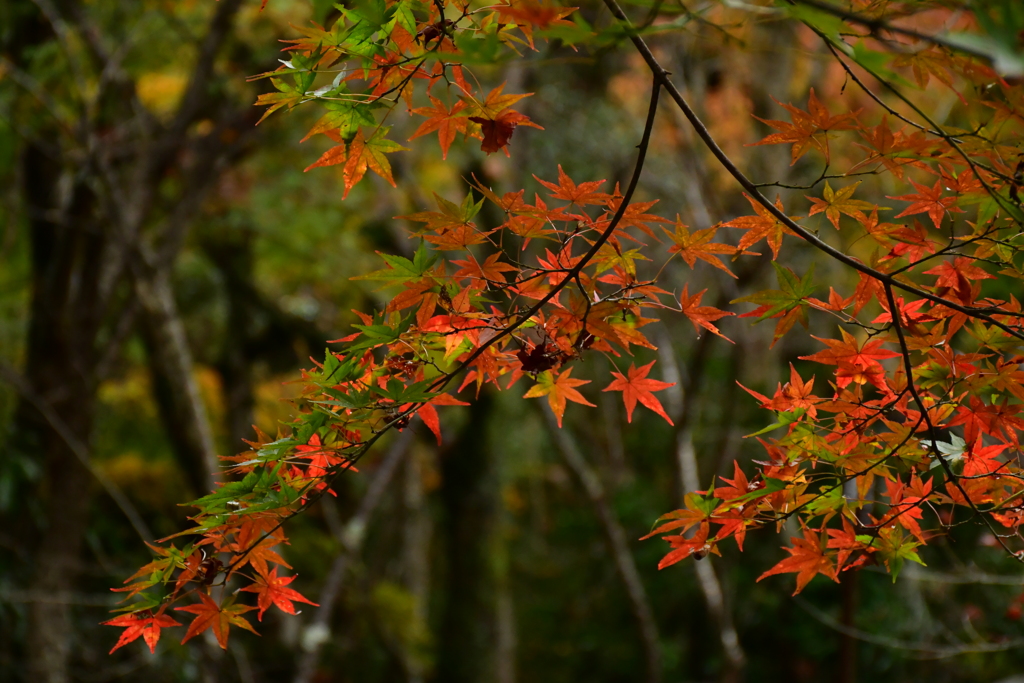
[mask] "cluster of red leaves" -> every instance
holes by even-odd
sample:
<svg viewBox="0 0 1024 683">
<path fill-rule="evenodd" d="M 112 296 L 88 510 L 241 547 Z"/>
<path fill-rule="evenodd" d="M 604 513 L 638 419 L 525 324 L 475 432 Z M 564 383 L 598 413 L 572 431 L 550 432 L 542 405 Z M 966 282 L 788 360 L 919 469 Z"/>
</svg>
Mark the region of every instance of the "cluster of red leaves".
<svg viewBox="0 0 1024 683">
<path fill-rule="evenodd" d="M 990 106 L 1000 121 L 1013 120 L 1001 140 L 978 138 L 968 145 L 954 137 L 958 131 L 941 134 L 895 127 L 887 112 L 876 124 L 863 124 L 860 111 L 833 116 L 812 91 L 806 111 L 784 104 L 793 122 L 764 121 L 779 131 L 756 144 L 791 144 L 793 163 L 814 149 L 830 162 L 829 140 L 839 132 L 861 138 L 853 144 L 867 153 L 846 172 L 870 169 L 909 185 L 909 192 L 888 198 L 905 204 L 891 223 L 881 222 L 878 214 L 891 209 L 854 197 L 859 181 L 836 189 L 826 180 L 821 197 L 811 196 L 810 216 L 821 214 L 853 244 L 868 238 L 876 247 L 856 289 L 845 296 L 831 288 L 827 302 L 813 297 L 813 280 L 776 265 L 780 287 L 739 299 L 759 306 L 745 316 L 777 319 L 776 340 L 815 309 L 835 317 L 842 325 L 837 339 L 817 338 L 826 348 L 801 359 L 828 368 L 832 389 L 816 396 L 814 377 L 805 381 L 792 365 L 790 379 L 769 397 L 747 388 L 762 407 L 778 414 L 778 422 L 758 434 L 784 427 L 786 436 L 762 442 L 769 456 L 750 481 L 739 469 L 727 485 L 687 496 L 686 507 L 664 516 L 651 535 L 662 534 L 671 547 L 660 566 L 718 551 L 717 545 L 731 536 L 741 548 L 746 530 L 798 517 L 804 535 L 792 539 L 789 556 L 760 577 L 796 572 L 798 592 L 818 573 L 836 581 L 843 570 L 879 562 L 895 575 L 905 560 L 921 562 L 917 549 L 955 523 L 954 508 L 966 508 L 968 516 L 986 515 L 1006 529 L 998 538 L 1007 549 L 1019 542 L 1024 508 L 1024 473 L 1019 466 L 1024 357 L 1014 352 L 1024 337 L 1024 317 L 1016 296 L 984 296 L 981 282 L 999 278 L 1023 280 L 1015 238 L 1024 215 L 1016 198 L 1020 164 L 1002 152 L 1024 132 L 1021 87 L 1004 82 L 989 69 L 932 48 L 931 68 L 941 69 L 950 85 L 958 80 L 1000 92 Z M 765 238 L 776 258 L 789 227 L 752 198 L 755 214 L 722 224 L 747 231 L 737 245 L 743 251 Z M 911 288 L 893 294 L 882 279 L 892 273 Z M 689 262 L 700 257 L 717 265 L 706 252 L 680 252 Z M 928 224 L 898 221 L 926 213 Z M 976 206 L 976 221 L 957 219 Z M 848 482 L 856 485 L 856 497 L 843 492 Z M 680 247 L 697 241 L 683 233 Z M 881 314 L 863 316 L 874 305 Z"/>
<path fill-rule="evenodd" d="M 1017 196 L 1023 164 L 1013 153 L 1024 129 L 1024 94 L 983 65 L 930 48 L 929 72 L 994 95 L 984 102 L 1000 138 L 895 126 L 886 112 L 868 123 L 860 111 L 835 115 L 811 92 L 807 111 L 785 104 L 792 122 L 764 121 L 779 131 L 756 144 L 791 144 L 794 163 L 814 149 L 829 165 L 833 136 L 852 136 L 864 156 L 845 171 L 883 173 L 908 192 L 888 197 L 906 205 L 890 224 L 878 218 L 886 208 L 854 196 L 859 184 L 825 185 L 808 212 L 825 218 L 851 245 L 866 239 L 875 249 L 866 262 L 842 256 L 861 271 L 858 285 L 845 295 L 831 288 L 827 300 L 816 299 L 813 277 L 775 263 L 779 286 L 737 300 L 757 306 L 746 316 L 777 320 L 775 340 L 814 313 L 840 322 L 839 338 L 817 338 L 825 348 L 800 359 L 825 369 L 829 385 L 796 372 L 770 397 L 748 390 L 778 420 L 757 435 L 784 429 L 783 436 L 762 440 L 767 456 L 750 477 L 740 467 L 720 485 L 686 496 L 684 508 L 665 515 L 654 532 L 671 545 L 660 566 L 719 552 L 718 545 L 731 537 L 742 548 L 747 531 L 797 517 L 801 531 L 785 559 L 761 576 L 796 572 L 798 592 L 818 573 L 830 578 L 867 563 L 881 563 L 893 574 L 963 509 L 1003 526 L 1002 544 L 1019 543 L 1024 516 L 1024 474 L 1018 464 L 1024 395 L 1024 357 L 1015 352 L 1024 336 L 1021 305 L 1011 293 L 983 292 L 983 281 L 1024 279 L 1018 257 L 1024 211 Z M 166 609 L 192 595 L 192 603 L 174 609 L 195 615 L 184 640 L 210 629 L 225 647 L 231 625 L 253 630 L 244 613 L 276 606 L 291 614 L 304 599 L 279 573 L 283 523 L 319 497 L 391 428 L 404 429 L 416 414 L 441 439 L 437 406 L 465 404 L 454 395 L 488 385 L 504 391 L 528 377 L 527 398 L 546 398 L 560 425 L 569 402 L 592 407 L 571 364 L 586 352 L 603 353 L 616 368 L 604 391 L 621 391 L 629 421 L 639 403 L 672 423 L 655 393 L 671 385 L 650 377 L 654 365 L 621 361 L 637 348 L 654 348 L 643 332 L 648 308 L 679 311 L 701 330 L 724 336 L 715 323 L 732 313 L 701 303 L 706 290 L 667 292 L 638 269 L 659 224 L 671 242 L 667 253 L 693 267 L 699 261 L 733 275 L 723 258 L 747 255 L 764 240 L 777 259 L 786 235 L 811 239 L 782 209 L 751 193 L 752 214 L 694 231 L 650 212 L 656 202 L 629 202 L 602 181 L 575 182 L 559 167 L 557 182 L 540 180 L 548 196 L 496 192 L 478 182 L 460 205 L 437 196 L 437 209 L 406 216 L 421 244 L 413 259 L 382 254 L 386 267 L 363 277 L 391 290 L 389 306 L 377 315 L 361 314 L 355 331 L 305 375 L 299 416 L 276 440 L 261 434 L 249 452 L 225 459 L 238 477 L 196 502 L 195 528 L 167 540 L 194 535 L 193 543 L 155 547 L 157 558 L 125 583 L 132 604 L 108 624 L 127 628 L 115 648 L 142 637 L 152 649 L 164 628 L 178 625 Z M 532 48 L 535 31 L 563 22 L 570 10 L 523 0 L 473 12 L 457 1 L 435 5 L 418 18 L 405 0 L 385 0 L 380 17 L 347 9 L 329 30 L 316 25 L 289 46 L 293 59 L 271 75 L 278 92 L 260 99 L 272 111 L 319 99 L 329 111 L 313 128 L 339 143 L 313 166 L 342 165 L 346 194 L 369 169 L 392 181 L 385 154 L 398 148 L 371 113 L 404 100 L 410 113 L 427 118 L 412 138 L 436 131 L 445 155 L 459 133 L 482 139 L 483 151 L 507 150 L 513 129 L 530 121 L 509 107 L 526 95 L 506 95 L 500 86 L 483 95 L 469 84 L 459 63 L 463 27 Z M 504 217 L 498 225 L 482 226 L 475 219 L 487 201 Z M 411 83 L 423 82 L 429 106 L 415 106 Z M 318 73 L 338 72 L 330 87 L 311 89 Z M 235 602 L 241 592 L 257 593 L 257 607 Z M 462 13 L 458 19 L 440 16 L 438 5 Z M 450 103 L 432 91 L 443 80 Z M 928 223 L 898 219 L 928 214 Z"/>
</svg>

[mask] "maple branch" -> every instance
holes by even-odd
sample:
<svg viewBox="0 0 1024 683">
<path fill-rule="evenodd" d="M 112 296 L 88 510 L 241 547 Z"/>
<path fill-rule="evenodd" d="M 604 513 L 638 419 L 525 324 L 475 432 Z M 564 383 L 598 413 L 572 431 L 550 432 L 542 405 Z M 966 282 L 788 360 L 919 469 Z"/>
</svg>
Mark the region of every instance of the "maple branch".
<svg viewBox="0 0 1024 683">
<path fill-rule="evenodd" d="M 938 450 L 936 429 L 932 421 L 927 408 L 918 391 L 914 382 L 912 361 L 904 333 L 899 309 L 897 308 L 891 287 L 884 283 L 884 288 L 891 313 L 894 328 L 896 332 L 907 381 L 907 388 L 917 404 L 927 428 L 929 437 L 928 449 L 934 458 L 938 460 L 943 470 L 960 493 L 971 510 L 981 518 L 1002 548 L 1017 561 L 1024 564 L 1024 555 L 1017 553 L 1010 549 L 1004 540 L 997 532 L 988 516 L 981 512 L 962 485 L 959 478 L 953 471 L 951 465 Z"/>
<path fill-rule="evenodd" d="M 898 280 L 861 262 L 828 244 L 812 232 L 795 222 L 763 195 L 758 188 L 736 165 L 720 147 L 703 122 L 670 79 L 670 73 L 663 68 L 643 39 L 633 33 L 632 25 L 616 0 L 604 0 L 605 4 L 630 33 L 630 39 L 652 72 L 656 82 L 662 85 L 687 119 L 702 142 L 725 169 L 752 198 L 761 205 L 781 223 L 805 241 L 836 260 L 883 283 L 896 287 L 971 317 L 983 320 L 1016 338 L 1024 341 L 1024 333 L 996 320 L 990 315 L 974 307 L 964 306 Z"/>
<path fill-rule="evenodd" d="M 866 17 L 818 0 L 786 0 L 792 5 L 798 4 L 807 6 L 832 15 L 842 19 L 868 28 L 873 36 L 880 38 L 879 33 L 883 32 L 900 35 L 973 56 L 991 63 L 991 56 L 979 50 L 973 49 L 942 37 L 896 26 L 884 20 Z"/>
<path fill-rule="evenodd" d="M 979 168 L 1007 182 L 1014 182 L 1013 178 L 987 165 L 973 160 L 961 147 L 963 141 L 958 137 L 944 133 L 938 123 L 934 120 L 914 102 L 891 83 L 869 67 L 858 63 L 861 67 L 901 101 L 909 107 L 929 125 L 924 126 L 904 116 L 885 103 L 872 91 L 862 81 L 842 58 L 837 51 L 835 42 L 827 35 L 812 27 L 810 28 L 820 37 L 847 74 L 867 95 L 889 113 L 919 130 L 937 137 L 948 143 L 963 159 L 987 192 L 999 205 L 1008 210 L 1003 197 L 993 190 L 977 170 Z M 970 134 L 992 144 L 991 140 L 975 133 Z"/>
<path fill-rule="evenodd" d="M 607 227 L 590 248 L 573 268 L 567 271 L 566 277 L 533 306 L 520 316 L 517 321 L 504 328 L 501 332 L 482 344 L 461 363 L 458 368 L 439 378 L 429 387 L 429 391 L 437 391 L 442 389 L 453 379 L 464 371 L 490 347 L 513 332 L 528 321 L 564 288 L 578 276 L 612 235 L 625 214 L 638 183 L 643 169 L 654 125 L 661 88 L 665 83 L 655 74 L 647 116 L 641 140 L 637 147 L 638 151 L 637 158 L 632 176 L 618 208 Z"/>
</svg>

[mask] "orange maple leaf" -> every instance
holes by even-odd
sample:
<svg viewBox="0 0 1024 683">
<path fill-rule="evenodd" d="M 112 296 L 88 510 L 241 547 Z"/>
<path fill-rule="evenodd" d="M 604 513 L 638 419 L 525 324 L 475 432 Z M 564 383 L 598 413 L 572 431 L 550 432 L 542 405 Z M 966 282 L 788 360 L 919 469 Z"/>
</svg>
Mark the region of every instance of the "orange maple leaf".
<svg viewBox="0 0 1024 683">
<path fill-rule="evenodd" d="M 309 600 L 293 589 L 287 587 L 296 577 L 278 577 L 276 566 L 269 575 L 258 575 L 254 584 L 241 589 L 241 591 L 258 593 L 258 620 L 262 622 L 262 616 L 270 606 L 275 605 L 284 612 L 295 616 L 296 612 L 293 602 L 300 602 L 316 606 L 320 605 Z"/>
<path fill-rule="evenodd" d="M 791 105 L 776 102 L 791 114 L 792 123 L 781 121 L 756 118 L 779 131 L 766 137 L 753 145 L 782 144 L 792 144 L 792 160 L 793 164 L 812 147 L 819 150 L 825 157 L 828 164 L 830 156 L 827 135 L 829 131 L 853 129 L 855 120 L 859 111 L 831 116 L 828 110 L 816 96 L 813 88 L 811 88 L 808 103 L 808 112 Z"/>
<path fill-rule="evenodd" d="M 541 179 L 534 175 L 535 179 L 545 187 L 552 191 L 551 197 L 557 199 L 568 201 L 578 206 L 593 205 L 605 205 L 611 197 L 609 194 L 595 191 L 607 180 L 589 181 L 576 185 L 568 175 L 563 171 L 562 166 L 558 165 L 559 184 L 555 184 Z"/>
<path fill-rule="evenodd" d="M 632 415 L 638 401 L 665 419 L 670 425 L 674 425 L 673 421 L 664 410 L 662 405 L 659 401 L 651 392 L 665 389 L 675 384 L 648 378 L 647 376 L 655 361 L 653 361 L 638 369 L 631 363 L 628 373 L 628 377 L 618 372 L 611 372 L 616 379 L 602 391 L 622 391 L 624 404 L 627 411 L 627 422 L 631 423 Z"/>
<path fill-rule="evenodd" d="M 586 399 L 574 388 L 590 382 L 587 380 L 571 378 L 570 375 L 572 367 L 555 377 L 552 371 L 547 370 L 537 375 L 537 383 L 525 394 L 524 398 L 547 396 L 549 404 L 557 419 L 558 426 L 562 427 L 562 420 L 567 400 L 593 407 L 597 407 Z"/>
<path fill-rule="evenodd" d="M 702 290 L 691 297 L 688 292 L 688 284 L 686 284 L 680 296 L 681 312 L 688 317 L 699 334 L 701 326 L 728 341 L 733 342 L 722 334 L 712 322 L 727 316 L 735 315 L 734 313 L 725 311 L 709 306 L 700 306 L 700 301 L 707 289 Z"/>
<path fill-rule="evenodd" d="M 713 242 L 714 237 L 717 231 L 717 226 L 696 231 L 692 234 L 677 214 L 674 232 L 669 232 L 668 228 L 661 228 L 674 243 L 669 249 L 669 253 L 678 253 L 691 269 L 695 266 L 696 260 L 700 259 L 736 278 L 735 274 L 720 260 L 722 254 L 732 254 L 736 253 L 736 248 L 726 244 Z"/>
<path fill-rule="evenodd" d="M 223 607 L 219 605 L 204 593 L 198 593 L 202 603 L 188 606 L 174 608 L 178 611 L 188 612 L 196 615 L 181 642 L 185 643 L 192 638 L 212 628 L 215 636 L 222 649 L 226 649 L 229 635 L 229 629 L 232 624 L 258 634 L 249 622 L 241 615 L 256 608 L 256 607 L 231 604 Z"/>
<path fill-rule="evenodd" d="M 826 180 L 823 193 L 824 199 L 813 197 L 807 197 L 813 204 L 808 215 L 812 216 L 823 212 L 836 229 L 839 230 L 839 218 L 842 213 L 864 223 L 868 220 L 863 212 L 888 208 L 886 207 L 879 207 L 867 201 L 850 199 L 853 193 L 861 182 L 834 191 Z"/>
<path fill-rule="evenodd" d="M 793 595 L 798 594 L 815 575 L 821 574 L 838 582 L 836 571 L 831 559 L 825 555 L 825 550 L 819 540 L 819 533 L 809 529 L 804 529 L 804 539 L 791 537 L 794 548 L 784 548 L 791 556 L 781 561 L 771 569 L 763 573 L 757 580 L 758 582 L 767 577 L 778 574 L 793 572 L 797 573 L 797 585 Z"/>
<path fill-rule="evenodd" d="M 450 110 L 438 99 L 432 95 L 428 95 L 433 107 L 424 107 L 413 109 L 412 113 L 425 116 L 429 119 L 422 123 L 413 135 L 409 139 L 411 140 L 432 132 L 437 131 L 444 159 L 446 159 L 450 147 L 457 133 L 467 133 L 468 119 L 465 114 L 459 114 L 467 108 L 467 104 L 460 99 Z"/>
<path fill-rule="evenodd" d="M 306 168 L 305 172 L 315 168 L 344 164 L 343 170 L 345 190 L 343 199 L 347 197 L 352 188 L 362 179 L 368 167 L 395 187 L 390 164 L 385 154 L 408 149 L 385 137 L 390 127 L 379 127 L 367 139 L 360 128 L 352 140 L 348 142 L 343 141 L 338 145 L 329 149 L 315 162 Z"/>
<path fill-rule="evenodd" d="M 784 234 L 796 235 L 763 206 L 751 197 L 745 194 L 757 216 L 743 216 L 721 224 L 720 227 L 731 227 L 746 230 L 737 247 L 737 251 L 743 251 L 761 240 L 766 239 L 773 253 L 773 260 L 777 258 Z M 778 196 L 774 204 L 779 210 L 783 211 L 781 200 Z M 790 217 L 795 221 L 800 217 Z"/>
<path fill-rule="evenodd" d="M 486 258 L 483 264 L 479 263 L 472 253 L 468 253 L 468 261 L 452 260 L 451 264 L 462 267 L 452 276 L 457 279 L 466 278 L 471 279 L 471 286 L 481 286 L 499 284 L 506 284 L 506 279 L 501 273 L 518 270 L 514 265 L 500 261 L 501 252 L 492 254 Z"/>
<path fill-rule="evenodd" d="M 160 638 L 160 628 L 165 627 L 181 626 L 181 624 L 170 617 L 159 612 L 154 616 L 148 609 L 141 612 L 122 615 L 108 621 L 102 622 L 102 625 L 125 627 L 117 643 L 108 654 L 112 653 L 121 647 L 134 641 L 141 636 L 149 647 L 151 653 L 155 653 L 155 648 Z"/>
</svg>

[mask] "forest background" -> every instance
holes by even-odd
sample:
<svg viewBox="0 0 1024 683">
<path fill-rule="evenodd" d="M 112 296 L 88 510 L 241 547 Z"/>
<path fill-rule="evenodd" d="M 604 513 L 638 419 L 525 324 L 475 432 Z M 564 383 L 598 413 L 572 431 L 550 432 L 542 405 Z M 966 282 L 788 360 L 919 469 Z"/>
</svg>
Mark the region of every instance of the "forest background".
<svg viewBox="0 0 1024 683">
<path fill-rule="evenodd" d="M 301 109 L 262 123 L 253 102 L 268 86 L 245 78 L 278 67 L 280 41 L 332 11 L 329 3 L 181 2 L 62 2 L 10 0 L 0 8 L 0 194 L 0 439 L 0 676 L 11 681 L 524 681 L 890 680 L 997 681 L 1023 667 L 1019 568 L 983 527 L 961 528 L 923 553 L 927 567 L 908 564 L 896 580 L 870 569 L 845 575 L 839 585 L 819 579 L 791 598 L 791 576 L 754 580 L 784 556 L 770 530 L 749 534 L 745 551 L 657 570 L 663 544 L 636 540 L 690 491 L 764 455 L 750 434 L 764 427 L 763 410 L 736 382 L 768 395 L 819 347 L 805 334 L 772 343 L 772 327 L 734 319 L 717 322 L 734 344 L 666 315 L 651 336 L 660 349 L 637 351 L 636 365 L 657 360 L 661 379 L 677 384 L 660 395 L 674 426 L 641 409 L 628 424 L 618 396 L 594 391 L 597 412 L 566 411 L 563 425 L 515 392 L 483 393 L 473 406 L 442 411 L 443 446 L 418 422 L 388 440 L 308 513 L 291 522 L 284 557 L 298 576 L 292 586 L 314 601 L 296 618 L 270 612 L 256 625 L 262 637 L 237 632 L 224 652 L 210 636 L 180 646 L 167 637 L 154 655 L 138 645 L 107 657 L 117 633 L 98 626 L 118 600 L 109 590 L 149 559 L 142 542 L 178 532 L 187 520 L 182 503 L 210 490 L 217 455 L 236 453 L 254 424 L 271 435 L 288 419 L 300 369 L 359 320 L 351 310 L 381 310 L 392 293 L 358 277 L 381 267 L 375 251 L 411 255 L 415 246 L 396 217 L 433 208 L 432 192 L 460 203 L 471 177 L 498 190 L 544 191 L 532 175 L 627 182 L 647 103 L 650 77 L 639 56 L 607 45 L 579 49 L 542 41 L 526 60 L 477 68 L 485 82 L 534 95 L 516 106 L 546 130 L 517 129 L 512 157 L 485 154 L 473 140 L 457 140 L 442 164 L 436 141 L 424 139 L 390 160 L 397 187 L 369 176 L 342 202 L 345 182 L 339 169 L 303 171 L 330 145 L 322 137 L 299 144 L 320 113 Z M 860 95 L 810 31 L 774 16 L 711 4 L 686 6 L 673 25 L 648 37 L 729 154 L 761 177 L 796 186 L 817 177 L 812 161 L 794 163 L 786 146 L 747 147 L 772 131 L 754 118 L 783 119 L 782 101 L 803 106 L 811 89 L 834 110 L 858 108 Z M 667 110 L 659 112 L 638 199 L 660 199 L 656 213 L 701 228 L 750 213 L 748 201 L 696 142 L 684 121 Z M 708 289 L 704 300 L 721 308 L 747 291 L 776 285 L 769 260 L 732 263 L 736 280 L 704 263 L 691 272 L 677 259 L 661 275 L 665 289 Z M 839 289 L 855 287 L 857 276 L 795 244 L 789 260 Z M 931 109 L 949 114 L 958 96 L 933 84 L 922 95 Z M 607 361 L 595 355 L 575 370 L 579 378 L 608 374 Z M 610 19 L 602 4 L 581 3 L 581 14 L 595 26 Z M 420 123 L 394 116 L 394 139 L 407 140 Z M 867 196 L 884 203 L 884 187 Z"/>
</svg>

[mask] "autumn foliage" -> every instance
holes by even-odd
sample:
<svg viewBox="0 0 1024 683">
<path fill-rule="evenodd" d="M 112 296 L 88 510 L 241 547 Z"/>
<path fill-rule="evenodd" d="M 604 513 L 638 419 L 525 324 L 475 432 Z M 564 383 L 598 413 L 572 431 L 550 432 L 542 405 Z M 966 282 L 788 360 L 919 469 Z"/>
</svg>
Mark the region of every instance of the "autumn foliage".
<svg viewBox="0 0 1024 683">
<path fill-rule="evenodd" d="M 258 99 L 266 114 L 309 105 L 324 112 L 307 136 L 326 135 L 334 144 L 308 169 L 341 166 L 345 196 L 371 171 L 394 185 L 389 155 L 402 151 L 387 122 L 402 109 L 423 120 L 406 144 L 436 134 L 442 160 L 455 144 L 479 144 L 485 153 L 514 153 L 519 127 L 541 127 L 514 108 L 527 96 L 480 84 L 473 66 L 516 57 L 548 39 L 581 46 L 631 41 L 652 71 L 652 96 L 634 173 L 626 187 L 593 178 L 571 178 L 560 168 L 535 171 L 545 195 L 497 191 L 473 177 L 460 203 L 435 195 L 435 208 L 405 216 L 419 245 L 412 258 L 381 253 L 382 268 L 361 277 L 395 292 L 384 311 L 358 313 L 361 322 L 304 374 L 299 414 L 276 438 L 259 433 L 246 452 L 226 458 L 225 483 L 195 503 L 194 527 L 162 541 L 152 562 L 125 583 L 128 603 L 109 624 L 126 628 L 114 649 L 141 637 L 153 649 L 163 629 L 192 614 L 184 641 L 210 629 L 225 647 L 231 626 L 254 630 L 245 613 L 275 607 L 290 614 L 309 600 L 292 589 L 281 554 L 286 522 L 326 494 L 384 434 L 420 418 L 441 440 L 438 407 L 467 404 L 486 386 L 546 400 L 560 425 L 569 403 L 590 407 L 597 391 L 620 392 L 629 422 L 640 405 L 672 423 L 657 394 L 671 385 L 658 379 L 655 363 L 638 364 L 631 356 L 639 348 L 654 349 L 645 328 L 664 315 L 682 314 L 699 334 L 725 336 L 719 325 L 729 315 L 775 322 L 774 340 L 807 327 L 811 315 L 832 321 L 833 336 L 816 338 L 820 350 L 803 358 L 816 374 L 792 372 L 771 397 L 747 388 L 771 423 L 755 435 L 765 449 L 755 468 L 686 496 L 684 508 L 663 515 L 652 533 L 670 545 L 660 567 L 713 554 L 755 529 L 788 527 L 794 535 L 785 558 L 760 576 L 795 573 L 797 593 L 819 574 L 835 582 L 844 572 L 871 564 L 897 575 L 905 561 L 922 562 L 917 550 L 964 521 L 986 525 L 1008 553 L 1021 556 L 1024 486 L 1019 459 L 1024 400 L 1024 316 L 1015 292 L 1021 277 L 1024 96 L 1022 63 L 1009 61 L 990 26 L 999 17 L 965 3 L 899 2 L 779 4 L 774 13 L 807 25 L 848 73 L 849 87 L 866 89 L 874 106 L 852 111 L 808 91 L 804 104 L 780 103 L 790 120 L 763 120 L 774 132 L 750 145 L 789 145 L 792 163 L 810 155 L 823 169 L 818 181 L 787 201 L 765 194 L 722 152 L 614 0 L 605 1 L 615 20 L 611 29 L 594 29 L 569 7 L 524 0 L 481 6 L 457 1 L 367 0 L 344 9 L 330 25 L 303 27 L 279 69 L 263 75 L 275 90 Z M 658 107 L 677 107 L 746 193 L 751 213 L 714 225 L 692 227 L 658 213 L 657 202 L 633 200 Z M 670 292 L 636 264 L 677 259 L 692 268 L 700 261 L 732 275 L 737 259 L 772 259 L 778 287 L 743 294 L 729 311 L 707 304 L 698 285 Z M 860 277 L 856 288 L 842 292 L 786 263 L 787 244 L 805 241 Z M 913 88 L 939 85 L 953 91 L 974 125 L 968 130 L 942 125 L 914 104 Z M 576 360 L 603 353 L 614 367 L 604 386 L 573 375 Z M 880 206 L 860 191 L 863 176 L 883 176 L 890 206 Z M 479 219 L 488 202 L 502 222 L 492 227 Z"/>
</svg>

